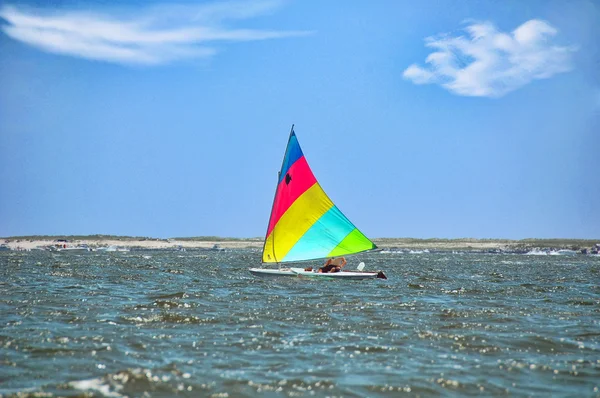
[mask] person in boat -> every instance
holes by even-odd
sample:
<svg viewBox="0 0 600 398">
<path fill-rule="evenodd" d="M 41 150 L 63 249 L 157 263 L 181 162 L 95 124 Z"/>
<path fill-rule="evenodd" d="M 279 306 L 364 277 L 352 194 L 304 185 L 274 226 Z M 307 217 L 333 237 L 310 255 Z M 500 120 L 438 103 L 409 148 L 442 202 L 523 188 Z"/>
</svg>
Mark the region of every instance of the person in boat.
<svg viewBox="0 0 600 398">
<path fill-rule="evenodd" d="M 346 259 L 343 257 L 339 257 L 335 258 L 331 258 L 327 260 L 323 266 L 319 268 L 318 273 L 327 273 L 340 272 L 341 270 L 347 263 Z"/>
</svg>

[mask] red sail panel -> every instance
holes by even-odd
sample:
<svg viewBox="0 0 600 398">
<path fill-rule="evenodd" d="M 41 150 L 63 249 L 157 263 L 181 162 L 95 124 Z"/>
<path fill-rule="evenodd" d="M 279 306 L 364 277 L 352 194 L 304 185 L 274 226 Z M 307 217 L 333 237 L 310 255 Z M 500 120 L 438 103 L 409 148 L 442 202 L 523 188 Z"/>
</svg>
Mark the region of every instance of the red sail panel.
<svg viewBox="0 0 600 398">
<path fill-rule="evenodd" d="M 286 175 L 282 177 L 277 189 L 274 201 L 270 222 L 267 233 L 267 238 L 271 232 L 281 217 L 287 210 L 303 193 L 317 182 L 311 170 L 306 161 L 303 155 L 288 169 Z"/>
</svg>

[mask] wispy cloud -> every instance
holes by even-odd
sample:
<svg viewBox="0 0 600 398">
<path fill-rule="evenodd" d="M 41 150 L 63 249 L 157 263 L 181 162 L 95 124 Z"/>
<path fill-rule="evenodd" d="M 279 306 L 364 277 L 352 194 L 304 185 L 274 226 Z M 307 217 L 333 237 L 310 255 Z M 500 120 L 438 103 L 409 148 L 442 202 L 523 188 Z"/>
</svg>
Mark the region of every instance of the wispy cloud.
<svg viewBox="0 0 600 398">
<path fill-rule="evenodd" d="M 199 5 L 166 5 L 154 6 L 143 10 L 102 13 L 98 11 L 74 11 L 38 9 L 5 5 L 0 8 L 0 16 L 6 23 L 1 26 L 2 31 L 12 38 L 49 52 L 122 64 L 135 64 L 152 65 L 163 64 L 185 59 L 210 57 L 217 52 L 216 43 L 253 41 L 307 35 L 311 33 L 304 31 L 287 31 L 248 29 L 231 27 L 243 20 L 275 12 L 282 1 L 264 0 L 252 2 L 223 2 Z"/>
<path fill-rule="evenodd" d="M 552 43 L 552 38 L 557 34 L 557 30 L 545 21 L 533 19 L 524 23 L 510 33 L 500 32 L 491 22 L 473 23 L 464 28 L 468 36 L 452 36 L 448 34 L 426 38 L 426 46 L 436 50 L 424 60 L 429 66 L 423 67 L 413 64 L 404 71 L 403 77 L 417 84 L 438 84 L 455 94 L 466 96 L 500 97 L 527 84 L 535 79 L 544 79 L 571 69 L 571 56 L 575 48 L 556 45 Z"/>
</svg>

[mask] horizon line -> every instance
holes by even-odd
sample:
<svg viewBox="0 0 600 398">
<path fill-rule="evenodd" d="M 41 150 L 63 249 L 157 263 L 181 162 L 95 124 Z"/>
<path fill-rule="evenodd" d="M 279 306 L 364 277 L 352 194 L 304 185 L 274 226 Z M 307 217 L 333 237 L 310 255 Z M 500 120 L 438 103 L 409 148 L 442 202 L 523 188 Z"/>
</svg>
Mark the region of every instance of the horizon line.
<svg viewBox="0 0 600 398">
<path fill-rule="evenodd" d="M 21 240 L 30 239 L 45 240 L 62 238 L 83 239 L 97 239 L 124 238 L 134 240 L 225 240 L 236 241 L 252 240 L 265 241 L 264 237 L 233 237 L 209 235 L 193 236 L 183 236 L 162 238 L 150 236 L 121 235 L 105 234 L 96 234 L 76 235 L 78 234 L 62 235 L 19 235 L 0 237 L 3 240 L 13 240 L 17 239 Z M 433 237 L 427 238 L 405 237 L 379 237 L 370 239 L 375 240 L 402 240 L 425 241 L 434 241 L 438 240 L 447 241 L 511 241 L 513 242 L 526 241 L 600 241 L 600 238 L 569 238 L 565 237 L 559 238 L 541 238 L 531 237 L 518 239 L 510 238 L 476 238 L 472 237 L 450 238 Z"/>
</svg>

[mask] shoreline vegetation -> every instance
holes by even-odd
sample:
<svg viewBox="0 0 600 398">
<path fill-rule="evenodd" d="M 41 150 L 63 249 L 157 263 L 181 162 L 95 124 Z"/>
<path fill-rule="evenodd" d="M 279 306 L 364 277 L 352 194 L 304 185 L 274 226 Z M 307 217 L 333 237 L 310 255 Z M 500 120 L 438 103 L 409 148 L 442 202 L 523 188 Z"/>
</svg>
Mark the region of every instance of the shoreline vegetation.
<svg viewBox="0 0 600 398">
<path fill-rule="evenodd" d="M 47 236 L 17 236 L 0 238 L 0 242 L 3 247 L 13 250 L 51 249 L 61 246 L 66 247 L 87 247 L 92 250 L 100 248 L 117 247 L 133 250 L 166 249 L 230 249 L 253 248 L 261 249 L 264 242 L 263 238 L 235 238 L 211 236 L 162 238 L 122 236 L 110 235 L 65 235 Z M 520 240 L 498 239 L 480 239 L 468 238 L 448 239 L 434 238 L 428 239 L 406 238 L 376 238 L 372 239 L 379 249 L 386 251 L 408 251 L 412 250 L 445 251 L 487 252 L 494 253 L 526 253 L 534 251 L 547 252 L 565 250 L 588 254 L 597 254 L 600 247 L 600 239 L 524 239 Z"/>
</svg>

